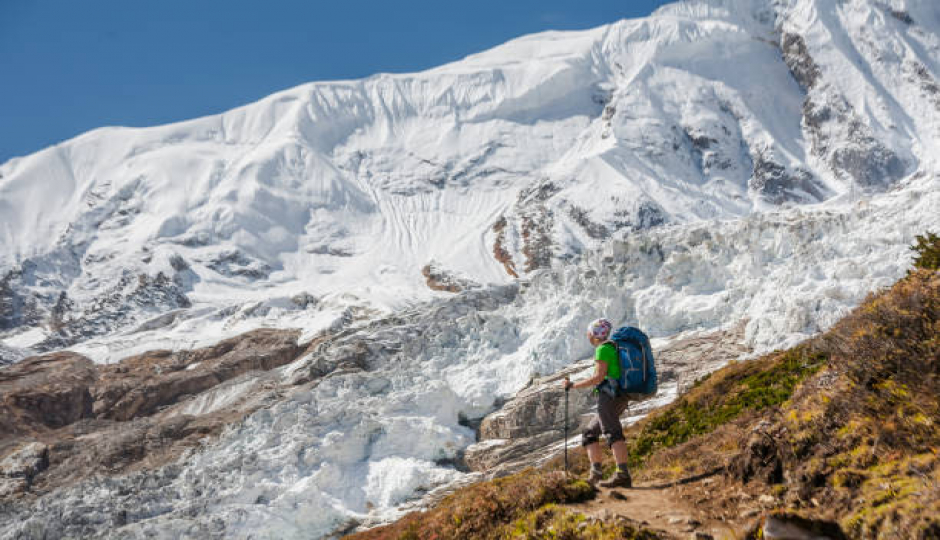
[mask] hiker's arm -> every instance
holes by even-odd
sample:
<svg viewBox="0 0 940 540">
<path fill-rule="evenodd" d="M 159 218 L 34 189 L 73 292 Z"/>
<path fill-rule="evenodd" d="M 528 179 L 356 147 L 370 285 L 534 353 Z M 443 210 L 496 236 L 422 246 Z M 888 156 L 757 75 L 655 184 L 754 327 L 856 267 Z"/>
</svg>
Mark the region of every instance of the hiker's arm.
<svg viewBox="0 0 940 540">
<path fill-rule="evenodd" d="M 595 375 L 589 379 L 583 380 L 572 384 L 572 388 L 589 388 L 598 385 L 603 381 L 607 374 L 607 364 L 602 361 L 597 361 L 595 364 Z"/>
</svg>

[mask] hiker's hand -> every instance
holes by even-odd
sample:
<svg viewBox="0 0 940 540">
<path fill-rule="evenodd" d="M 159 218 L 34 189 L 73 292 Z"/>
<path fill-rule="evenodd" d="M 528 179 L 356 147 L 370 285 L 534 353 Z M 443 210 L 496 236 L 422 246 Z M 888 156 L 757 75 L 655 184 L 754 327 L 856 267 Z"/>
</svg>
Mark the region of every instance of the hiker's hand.
<svg viewBox="0 0 940 540">
<path fill-rule="evenodd" d="M 563 387 L 563 389 L 567 391 L 569 389 L 574 387 L 574 384 L 567 377 L 562 381 Z"/>
</svg>

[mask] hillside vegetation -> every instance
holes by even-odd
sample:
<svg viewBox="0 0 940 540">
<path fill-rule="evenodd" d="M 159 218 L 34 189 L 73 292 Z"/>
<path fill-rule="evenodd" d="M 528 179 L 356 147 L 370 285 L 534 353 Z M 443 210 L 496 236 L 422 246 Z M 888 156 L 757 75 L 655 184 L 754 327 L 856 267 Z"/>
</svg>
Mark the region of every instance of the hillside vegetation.
<svg viewBox="0 0 940 540">
<path fill-rule="evenodd" d="M 631 459 L 639 483 L 715 475 L 714 496 L 697 504 L 705 514 L 718 518 L 737 517 L 735 503 L 760 497 L 771 502 L 742 536 L 761 538 L 761 523 L 771 514 L 810 523 L 838 524 L 850 538 L 940 538 L 940 426 L 940 272 L 940 238 L 930 233 L 917 239 L 913 271 L 889 289 L 874 294 L 827 332 L 790 350 L 776 352 L 755 360 L 733 363 L 697 383 L 688 393 L 628 429 Z M 557 505 L 588 499 L 596 495 L 584 482 L 559 474 L 560 458 L 542 468 L 460 489 L 429 511 L 413 513 L 396 523 L 352 536 L 357 539 L 508 538 L 655 538 L 659 534 L 623 520 L 607 522 L 590 519 Z M 583 474 L 588 464 L 583 452 L 576 451 L 572 460 L 574 473 Z M 629 516 L 640 523 L 645 516 Z"/>
</svg>

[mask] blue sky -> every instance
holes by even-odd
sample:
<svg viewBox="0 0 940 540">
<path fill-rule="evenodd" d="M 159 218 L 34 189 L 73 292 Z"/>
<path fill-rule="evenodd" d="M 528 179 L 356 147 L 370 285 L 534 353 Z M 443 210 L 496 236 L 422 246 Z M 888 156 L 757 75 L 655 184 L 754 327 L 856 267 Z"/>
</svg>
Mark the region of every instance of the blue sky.
<svg viewBox="0 0 940 540">
<path fill-rule="evenodd" d="M 161 124 L 221 112 L 297 84 L 319 80 L 359 78 L 379 72 L 409 72 L 430 68 L 500 44 L 517 36 L 548 29 L 584 29 L 626 18 L 646 16 L 665 0 L 478 0 L 467 2 L 420 0 L 381 1 L 377 0 L 255 0 L 0 0 L 0 163 L 14 156 L 28 154 L 97 127 L 109 125 L 142 126 Z"/>
</svg>

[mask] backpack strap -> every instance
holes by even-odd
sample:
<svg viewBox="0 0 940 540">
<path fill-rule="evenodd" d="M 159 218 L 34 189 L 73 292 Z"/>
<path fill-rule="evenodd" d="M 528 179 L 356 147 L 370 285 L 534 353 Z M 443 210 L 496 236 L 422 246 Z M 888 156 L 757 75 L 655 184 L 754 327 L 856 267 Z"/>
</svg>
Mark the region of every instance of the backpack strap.
<svg viewBox="0 0 940 540">
<path fill-rule="evenodd" d="M 606 344 L 610 344 L 613 345 L 617 354 L 617 359 L 618 363 L 620 362 L 619 353 L 619 348 L 616 343 L 613 340 L 609 339 L 600 344 L 598 347 L 602 346 Z M 605 380 L 610 378 L 609 375 L 605 376 Z M 608 374 L 610 369 L 608 365 Z"/>
<path fill-rule="evenodd" d="M 647 380 L 647 374 L 648 372 L 646 351 L 644 346 L 642 340 L 636 340 L 639 342 L 639 346 L 643 360 L 643 378 L 644 384 Z"/>
</svg>

